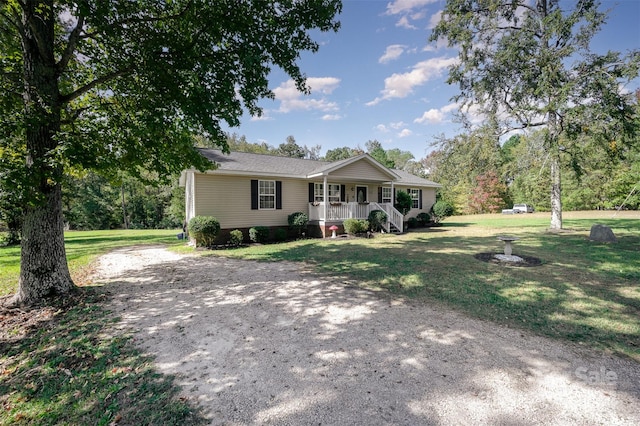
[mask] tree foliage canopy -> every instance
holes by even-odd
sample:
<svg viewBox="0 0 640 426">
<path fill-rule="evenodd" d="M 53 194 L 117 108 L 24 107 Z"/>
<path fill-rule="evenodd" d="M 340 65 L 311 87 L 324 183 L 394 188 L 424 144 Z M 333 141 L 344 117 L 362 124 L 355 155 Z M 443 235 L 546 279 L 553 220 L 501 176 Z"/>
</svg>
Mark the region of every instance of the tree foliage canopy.
<svg viewBox="0 0 640 426">
<path fill-rule="evenodd" d="M 66 170 L 93 169 L 109 175 L 123 168 L 134 174 L 142 170 L 153 170 L 163 177 L 190 166 L 206 169 L 206 161 L 193 149 L 192 134 L 203 134 L 227 150 L 221 121 L 236 127 L 245 108 L 253 115 L 260 115 L 259 99 L 274 97 L 267 84 L 272 65 L 283 69 L 295 82 L 298 90 L 307 91 L 306 78 L 297 63 L 302 51 L 316 52 L 320 45 L 311 38 L 311 30 L 336 31 L 340 24 L 334 19 L 341 9 L 340 0 L 266 1 L 211 1 L 194 0 L 117 2 L 0 0 L 0 109 L 0 153 L 2 178 L 17 183 L 11 188 L 30 200 L 25 206 L 21 270 L 19 300 L 31 302 L 49 294 L 68 291 L 72 286 L 66 266 L 62 231 L 61 184 Z M 15 157 L 22 158 L 20 162 L 6 160 Z"/>
<path fill-rule="evenodd" d="M 577 0 L 572 7 L 566 2 L 561 9 L 559 0 L 448 0 L 442 14 L 442 19 L 434 29 L 430 40 L 446 38 L 450 47 L 456 47 L 459 52 L 459 61 L 451 67 L 448 81 L 459 85 L 460 93 L 456 98 L 463 106 L 475 105 L 503 130 L 542 128 L 545 133 L 545 153 L 550 157 L 552 228 L 561 228 L 560 156 L 564 153 L 571 155 L 572 147 L 581 143 L 581 136 L 588 134 L 593 140 L 629 142 L 637 124 L 631 104 L 631 96 L 620 89 L 621 85 L 638 76 L 640 52 L 635 50 L 625 55 L 610 51 L 603 55 L 594 54 L 590 49 L 590 41 L 606 21 L 606 12 L 600 11 L 600 2 L 592 0 Z"/>
</svg>

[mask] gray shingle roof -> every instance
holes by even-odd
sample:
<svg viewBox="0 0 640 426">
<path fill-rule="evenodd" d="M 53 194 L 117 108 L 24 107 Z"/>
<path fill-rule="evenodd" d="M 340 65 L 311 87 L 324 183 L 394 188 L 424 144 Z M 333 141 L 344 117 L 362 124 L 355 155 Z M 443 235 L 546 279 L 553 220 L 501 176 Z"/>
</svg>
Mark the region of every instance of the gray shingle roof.
<svg viewBox="0 0 640 426">
<path fill-rule="evenodd" d="M 202 155 L 218 165 L 217 170 L 244 172 L 267 173 L 272 173 L 278 175 L 286 175 L 304 178 L 314 170 L 331 163 L 328 162 L 260 154 L 237 152 L 232 152 L 229 154 L 225 154 L 218 150 L 208 149 L 199 149 Z"/>
<path fill-rule="evenodd" d="M 441 187 L 441 185 L 429 180 L 416 176 L 405 171 L 404 170 L 392 169 L 394 172 L 400 176 L 400 181 L 396 181 L 396 184 L 409 185 L 414 185 L 434 187 Z"/>
<path fill-rule="evenodd" d="M 304 179 L 309 175 L 333 168 L 344 162 L 349 162 L 349 159 L 332 162 L 294 158 L 270 155 L 239 152 L 232 152 L 226 155 L 219 150 L 200 148 L 200 153 L 218 166 L 216 170 L 227 172 L 236 172 L 244 174 L 254 174 L 295 177 Z M 418 177 L 401 170 L 392 169 L 401 179 L 395 181 L 395 185 L 410 185 L 432 187 L 441 187 L 437 183 Z"/>
</svg>

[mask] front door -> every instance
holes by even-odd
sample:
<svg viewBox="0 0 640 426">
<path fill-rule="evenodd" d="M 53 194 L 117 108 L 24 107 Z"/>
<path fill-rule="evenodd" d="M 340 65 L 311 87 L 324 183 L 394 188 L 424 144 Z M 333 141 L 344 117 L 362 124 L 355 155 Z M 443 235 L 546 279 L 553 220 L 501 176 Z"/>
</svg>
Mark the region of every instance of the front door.
<svg viewBox="0 0 640 426">
<path fill-rule="evenodd" d="M 361 203 L 362 202 L 366 202 L 368 201 L 367 194 L 367 187 L 365 186 L 356 186 L 356 201 Z"/>
</svg>

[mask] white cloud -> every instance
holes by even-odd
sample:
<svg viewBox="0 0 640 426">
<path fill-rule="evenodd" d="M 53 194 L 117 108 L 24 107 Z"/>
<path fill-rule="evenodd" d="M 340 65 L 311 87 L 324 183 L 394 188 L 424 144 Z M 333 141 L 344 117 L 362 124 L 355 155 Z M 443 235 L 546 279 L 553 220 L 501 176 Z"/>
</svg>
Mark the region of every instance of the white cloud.
<svg viewBox="0 0 640 426">
<path fill-rule="evenodd" d="M 296 110 L 306 110 L 335 111 L 339 109 L 335 102 L 331 102 L 323 98 L 313 98 L 313 95 L 319 93 L 325 95 L 330 94 L 338 87 L 341 80 L 337 78 L 329 77 L 324 77 L 320 78 L 307 78 L 307 84 L 311 91 L 311 95 L 307 96 L 298 91 L 293 80 L 289 80 L 274 89 L 275 99 L 281 101 L 279 111 L 284 113 Z"/>
<path fill-rule="evenodd" d="M 410 130 L 405 128 L 397 135 L 400 139 L 401 138 L 407 137 L 412 135 L 414 133 Z"/>
<path fill-rule="evenodd" d="M 443 37 L 440 37 L 436 42 L 432 42 L 423 48 L 422 51 L 427 52 L 434 52 L 448 47 L 448 39 Z"/>
<path fill-rule="evenodd" d="M 445 113 L 448 113 L 452 111 L 457 110 L 459 109 L 460 105 L 459 103 L 451 103 L 441 108 L 440 110 Z"/>
<path fill-rule="evenodd" d="M 336 114 L 327 114 L 322 117 L 322 120 L 327 121 L 333 121 L 340 120 L 342 117 L 340 115 Z"/>
<path fill-rule="evenodd" d="M 432 29 L 441 21 L 442 17 L 442 10 L 439 10 L 439 11 L 432 15 L 429 21 L 428 28 L 428 29 Z"/>
<path fill-rule="evenodd" d="M 374 128 L 377 130 L 384 133 L 388 132 L 390 130 L 383 124 L 379 124 Z"/>
<path fill-rule="evenodd" d="M 414 87 L 423 85 L 428 81 L 434 78 L 441 76 L 443 71 L 452 65 L 458 62 L 458 58 L 451 58 L 442 57 L 438 58 L 434 58 L 417 63 L 410 72 L 400 74 L 396 73 L 385 79 L 385 87 L 381 92 L 381 96 L 365 104 L 369 106 L 378 104 L 380 101 L 395 98 L 404 98 L 410 95 L 413 91 Z"/>
<path fill-rule="evenodd" d="M 254 122 L 259 121 L 269 121 L 273 119 L 268 115 L 268 113 L 263 112 L 262 116 L 252 116 L 250 119 L 250 121 Z"/>
<path fill-rule="evenodd" d="M 415 119 L 414 123 L 424 124 L 426 123 L 435 124 L 439 124 L 445 121 L 446 115 L 453 111 L 457 111 L 459 108 L 459 103 L 452 103 L 438 109 L 432 109 L 425 111 L 421 117 Z"/>
<path fill-rule="evenodd" d="M 389 124 L 389 128 L 390 127 L 397 130 L 398 129 L 399 129 L 406 125 L 405 124 L 405 123 L 401 121 L 399 122 L 393 122 Z"/>
<path fill-rule="evenodd" d="M 324 94 L 330 94 L 338 87 L 341 80 L 337 78 L 332 77 L 312 78 L 307 78 L 307 83 L 310 88 L 312 93 L 318 91 Z"/>
<path fill-rule="evenodd" d="M 438 2 L 440 0 L 396 0 L 387 4 L 387 9 L 385 13 L 387 15 L 401 15 L 400 19 L 397 21 L 396 26 L 411 29 L 418 29 L 411 21 L 417 21 L 422 19 L 426 16 L 426 12 L 424 9 L 427 5 Z"/>
<path fill-rule="evenodd" d="M 400 27 L 408 29 L 417 29 L 417 27 L 411 24 L 409 21 L 408 17 L 404 16 L 400 18 L 396 24 L 397 27 Z"/>
<path fill-rule="evenodd" d="M 390 61 L 394 60 L 401 56 L 404 52 L 407 46 L 403 45 L 396 44 L 394 45 L 387 46 L 384 54 L 379 58 L 378 63 L 386 63 Z"/>
<path fill-rule="evenodd" d="M 423 123 L 428 122 L 432 124 L 438 124 L 444 121 L 445 114 L 441 110 L 435 109 L 431 109 L 425 112 L 424 112 L 422 116 L 414 120 L 415 123 Z"/>
<path fill-rule="evenodd" d="M 387 9 L 386 14 L 390 15 L 394 15 L 404 13 L 409 13 L 416 9 L 420 8 L 429 4 L 435 3 L 440 0 L 396 0 L 387 4 Z"/>
</svg>

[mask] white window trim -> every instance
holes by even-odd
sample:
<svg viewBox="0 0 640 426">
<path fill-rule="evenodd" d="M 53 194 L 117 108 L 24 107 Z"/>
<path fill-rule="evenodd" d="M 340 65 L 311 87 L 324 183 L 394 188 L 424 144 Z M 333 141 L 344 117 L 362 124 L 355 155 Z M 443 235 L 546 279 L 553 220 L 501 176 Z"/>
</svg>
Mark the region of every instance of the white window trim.
<svg viewBox="0 0 640 426">
<path fill-rule="evenodd" d="M 333 183 L 327 183 L 328 192 L 327 190 L 329 202 L 341 202 L 341 185 Z M 324 190 L 323 183 L 315 182 L 314 185 L 314 202 L 324 202 Z M 335 196 L 331 196 L 330 191 L 332 186 L 337 187 L 337 200 Z"/>
<path fill-rule="evenodd" d="M 258 180 L 258 210 L 276 210 L 276 180 Z M 263 182 L 268 182 L 272 183 L 273 187 L 273 194 L 262 193 L 261 190 Z M 262 197 L 273 197 L 273 207 L 262 207 Z"/>
<path fill-rule="evenodd" d="M 409 189 L 412 200 L 412 208 L 414 209 L 418 209 L 419 207 L 419 193 L 420 189 L 417 189 L 411 188 Z"/>
<path fill-rule="evenodd" d="M 392 203 L 393 199 L 393 188 L 389 187 L 382 187 L 382 198 L 381 202 L 384 203 Z M 385 197 L 385 190 L 388 190 L 389 192 L 389 196 L 387 197 Z"/>
</svg>

